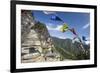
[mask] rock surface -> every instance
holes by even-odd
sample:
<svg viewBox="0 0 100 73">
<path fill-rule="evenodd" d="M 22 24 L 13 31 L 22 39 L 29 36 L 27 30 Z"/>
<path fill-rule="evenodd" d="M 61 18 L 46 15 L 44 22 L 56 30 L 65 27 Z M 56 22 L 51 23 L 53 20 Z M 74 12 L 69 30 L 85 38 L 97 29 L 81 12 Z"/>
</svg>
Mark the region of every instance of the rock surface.
<svg viewBox="0 0 100 73">
<path fill-rule="evenodd" d="M 38 62 L 51 61 L 49 62 L 54 61 L 58 61 L 60 60 L 60 56 L 58 52 L 56 51 L 55 46 L 54 46 L 51 38 L 45 25 L 45 24 L 42 23 L 38 21 L 35 21 L 34 16 L 32 12 L 33 11 L 27 10 L 22 10 L 21 13 L 21 51 L 22 49 L 21 55 L 21 59 L 22 63 Z"/>
</svg>

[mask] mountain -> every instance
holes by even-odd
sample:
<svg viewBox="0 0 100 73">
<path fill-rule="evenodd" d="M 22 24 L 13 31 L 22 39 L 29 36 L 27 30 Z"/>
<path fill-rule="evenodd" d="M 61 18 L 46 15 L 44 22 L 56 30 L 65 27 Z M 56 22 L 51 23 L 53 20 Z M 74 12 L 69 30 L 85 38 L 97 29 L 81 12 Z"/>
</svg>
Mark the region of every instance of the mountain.
<svg viewBox="0 0 100 73">
<path fill-rule="evenodd" d="M 79 60 L 89 59 L 90 57 L 90 51 L 89 53 L 90 48 L 89 45 L 83 44 L 82 44 L 85 50 L 84 54 L 81 47 L 80 48 L 80 43 L 77 41 L 76 41 L 73 43 L 71 39 L 62 39 L 54 37 L 52 37 L 53 42 L 56 48 L 60 53 L 64 59 L 68 59 Z"/>
</svg>

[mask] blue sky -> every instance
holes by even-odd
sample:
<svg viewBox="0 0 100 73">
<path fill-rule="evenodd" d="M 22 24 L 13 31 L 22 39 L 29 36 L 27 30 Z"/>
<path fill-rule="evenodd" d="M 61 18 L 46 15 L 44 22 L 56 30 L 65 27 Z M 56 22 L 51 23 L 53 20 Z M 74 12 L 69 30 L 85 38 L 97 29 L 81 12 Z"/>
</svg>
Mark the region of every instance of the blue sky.
<svg viewBox="0 0 100 73">
<path fill-rule="evenodd" d="M 90 14 L 88 13 L 81 13 L 77 12 L 79 13 L 75 12 L 52 12 L 51 14 L 47 14 L 43 11 L 33 11 L 33 12 L 35 19 L 36 20 L 41 22 L 45 24 L 51 36 L 63 39 L 70 38 L 72 39 L 74 36 L 70 31 L 67 31 L 63 33 L 60 31 L 60 29 L 63 24 L 64 23 L 60 21 L 56 21 L 49 19 L 55 14 L 60 18 L 66 23 L 68 24 L 69 28 L 74 28 L 79 36 L 82 37 L 82 36 L 86 36 L 86 38 L 89 38 L 90 36 Z"/>
</svg>

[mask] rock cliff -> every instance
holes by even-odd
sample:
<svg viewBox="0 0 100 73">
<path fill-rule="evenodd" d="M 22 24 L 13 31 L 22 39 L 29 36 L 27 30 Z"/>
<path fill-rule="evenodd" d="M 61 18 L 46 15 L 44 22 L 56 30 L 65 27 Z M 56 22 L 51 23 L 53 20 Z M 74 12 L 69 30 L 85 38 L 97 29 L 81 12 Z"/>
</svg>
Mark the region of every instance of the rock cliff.
<svg viewBox="0 0 100 73">
<path fill-rule="evenodd" d="M 45 24 L 42 23 L 38 21 L 35 21 L 34 16 L 31 10 L 22 10 L 21 13 L 21 51 L 22 49 L 21 54 L 21 59 L 22 63 L 36 62 L 51 61 L 49 62 L 54 61 L 58 61 L 60 60 L 60 56 L 58 52 L 56 50 L 54 44 L 53 46 L 52 38 L 51 38 L 45 25 Z"/>
</svg>

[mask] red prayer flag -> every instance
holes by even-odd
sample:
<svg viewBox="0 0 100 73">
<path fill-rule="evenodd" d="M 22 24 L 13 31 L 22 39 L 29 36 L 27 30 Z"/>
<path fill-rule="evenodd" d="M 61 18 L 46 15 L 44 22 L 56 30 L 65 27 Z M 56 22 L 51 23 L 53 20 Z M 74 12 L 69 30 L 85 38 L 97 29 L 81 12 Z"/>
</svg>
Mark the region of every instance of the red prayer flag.
<svg viewBox="0 0 100 73">
<path fill-rule="evenodd" d="M 72 29 L 68 29 L 75 35 L 77 35 L 75 29 L 73 28 Z"/>
</svg>

